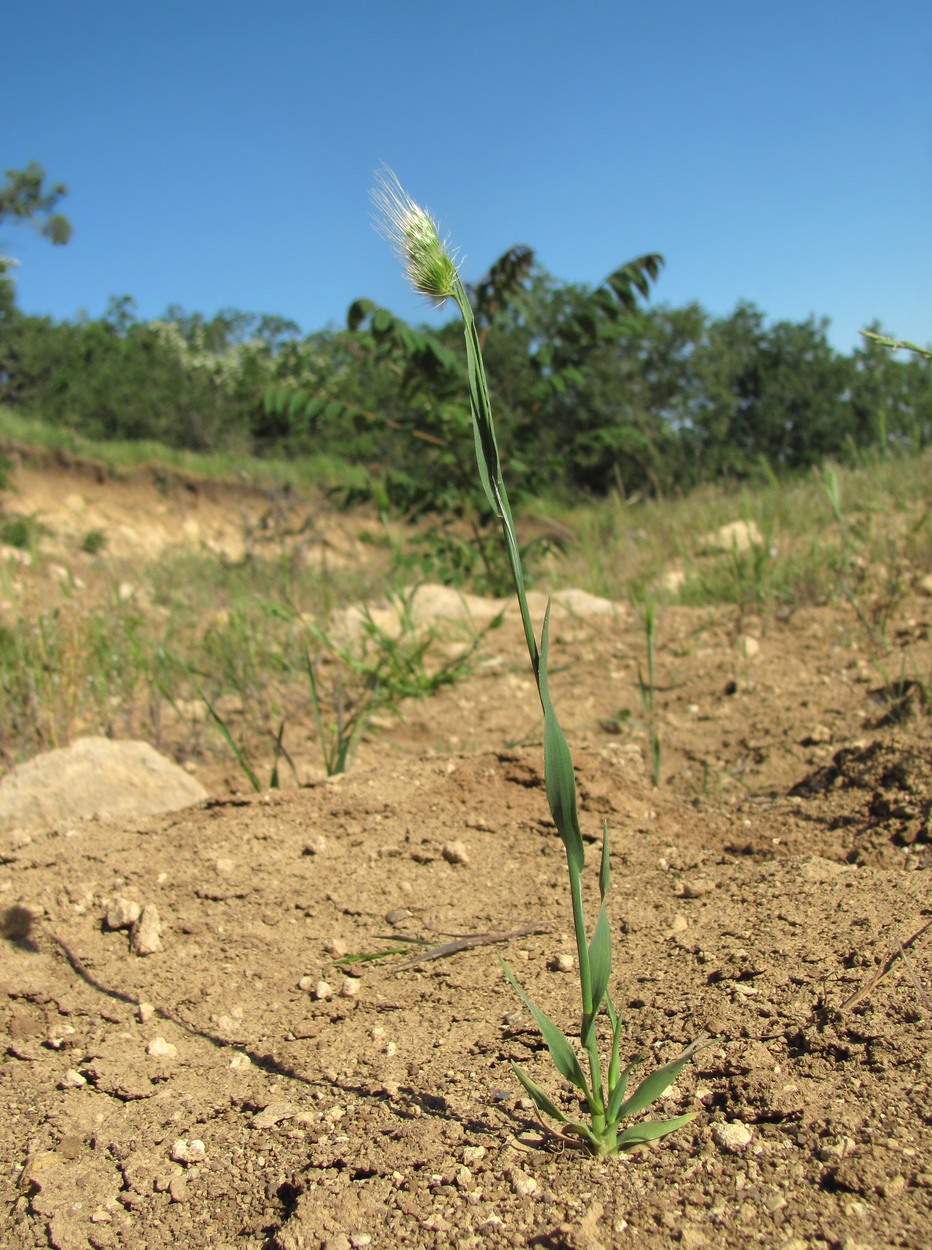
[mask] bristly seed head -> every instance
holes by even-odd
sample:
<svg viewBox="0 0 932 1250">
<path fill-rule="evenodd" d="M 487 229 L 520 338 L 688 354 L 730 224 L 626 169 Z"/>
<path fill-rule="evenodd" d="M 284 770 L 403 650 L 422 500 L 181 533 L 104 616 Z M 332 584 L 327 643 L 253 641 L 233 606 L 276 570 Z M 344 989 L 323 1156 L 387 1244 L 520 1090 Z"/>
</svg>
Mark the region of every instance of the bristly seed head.
<svg viewBox="0 0 932 1250">
<path fill-rule="evenodd" d="M 441 239 L 437 225 L 429 213 L 418 205 L 404 190 L 393 172 L 385 166 L 376 173 L 376 185 L 371 194 L 377 212 L 376 226 L 391 244 L 403 262 L 406 274 L 415 290 L 441 303 L 448 297 L 453 295 L 458 272 L 447 241 Z"/>
</svg>

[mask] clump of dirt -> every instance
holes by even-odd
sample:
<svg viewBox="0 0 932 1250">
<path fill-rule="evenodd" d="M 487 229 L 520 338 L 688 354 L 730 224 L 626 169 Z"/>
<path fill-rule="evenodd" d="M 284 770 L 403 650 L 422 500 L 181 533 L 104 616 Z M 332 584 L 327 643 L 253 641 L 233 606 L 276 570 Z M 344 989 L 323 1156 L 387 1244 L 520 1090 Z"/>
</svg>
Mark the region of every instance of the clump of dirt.
<svg viewBox="0 0 932 1250">
<path fill-rule="evenodd" d="M 605 819 L 612 836 L 614 991 L 625 1016 L 624 1054 L 663 1063 L 705 1031 L 711 1038 L 662 1103 L 665 1113 L 700 1112 L 686 1130 L 616 1161 L 595 1161 L 566 1148 L 542 1130 L 510 1069 L 514 1059 L 571 1111 L 534 1023 L 505 983 L 494 955 L 502 951 L 533 998 L 569 1031 L 578 1015 L 572 938 L 563 853 L 544 796 L 539 711 L 514 618 L 488 637 L 477 672 L 368 736 L 351 773 L 327 780 L 313 764 L 311 719 L 292 740 L 297 773 L 287 790 L 249 797 L 234 766 L 207 776 L 210 802 L 171 816 L 18 830 L 0 842 L 2 933 L 0 1180 L 0 1240 L 7 1247 L 110 1250 L 125 1246 L 292 1250 L 320 1247 L 705 1247 L 742 1244 L 789 1248 L 921 1246 L 932 1240 L 932 909 L 928 884 L 931 729 L 922 699 L 889 722 L 877 703 L 878 671 L 851 609 L 827 605 L 778 621 L 738 619 L 730 609 L 665 608 L 660 619 L 656 669 L 662 784 L 651 787 L 638 683 L 644 631 L 631 614 L 563 620 L 551 641 L 552 691 L 574 753 L 590 862 L 588 903 L 595 918 L 597 842 Z M 905 600 L 888 672 L 930 673 L 929 599 Z M 159 920 L 159 944 L 143 955 L 132 928 L 144 910 Z"/>
</svg>

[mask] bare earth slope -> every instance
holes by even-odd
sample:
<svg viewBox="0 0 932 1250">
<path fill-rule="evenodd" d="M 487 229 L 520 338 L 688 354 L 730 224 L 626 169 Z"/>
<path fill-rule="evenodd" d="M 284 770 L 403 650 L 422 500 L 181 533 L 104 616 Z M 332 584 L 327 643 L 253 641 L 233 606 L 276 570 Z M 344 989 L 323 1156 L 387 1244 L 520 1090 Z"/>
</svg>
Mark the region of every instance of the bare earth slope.
<svg viewBox="0 0 932 1250">
<path fill-rule="evenodd" d="M 502 977 L 495 951 L 505 952 L 531 995 L 568 1030 L 573 1026 L 577 984 L 556 957 L 573 954 L 563 858 L 546 809 L 537 714 L 515 619 L 490 636 L 478 672 L 365 741 L 351 773 L 253 799 L 214 779 L 208 803 L 174 815 L 14 831 L 0 840 L 0 1087 L 0 1244 L 14 1248 L 244 1248 L 533 1246 L 579 1250 L 615 1247 L 921 1247 L 932 1243 L 932 891 L 932 750 L 922 682 L 932 670 L 931 600 L 916 596 L 899 607 L 886 681 L 869 661 L 849 608 L 810 609 L 782 622 L 737 622 L 729 610 L 670 608 L 662 615 L 657 677 L 664 778 L 651 787 L 636 679 L 644 631 L 629 614 L 563 620 L 552 643 L 553 693 L 574 753 L 592 863 L 603 818 L 612 829 L 615 995 L 627 1017 L 626 1052 L 670 1058 L 703 1031 L 712 1039 L 680 1077 L 664 1109 L 700 1111 L 685 1131 L 615 1162 L 591 1161 L 543 1134 L 508 1065 L 514 1059 L 569 1106 L 533 1024 Z M 159 949 L 141 956 L 109 908 L 117 897 L 157 912 Z M 476 940 L 411 966 L 402 964 L 466 934 Z M 402 950 L 401 955 L 339 966 L 340 955 Z"/>
</svg>

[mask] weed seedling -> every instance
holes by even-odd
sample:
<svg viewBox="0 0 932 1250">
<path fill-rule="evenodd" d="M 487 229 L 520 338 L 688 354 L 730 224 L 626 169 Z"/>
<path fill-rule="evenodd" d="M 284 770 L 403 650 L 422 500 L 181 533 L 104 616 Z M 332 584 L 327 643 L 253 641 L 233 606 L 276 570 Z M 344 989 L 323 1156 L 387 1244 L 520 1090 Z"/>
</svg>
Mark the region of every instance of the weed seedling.
<svg viewBox="0 0 932 1250">
<path fill-rule="evenodd" d="M 470 303 L 451 253 L 431 216 L 408 196 L 390 171 L 382 170 L 374 196 L 382 230 L 398 252 L 414 290 L 440 303 L 452 297 L 464 321 L 471 412 L 479 477 L 486 499 L 501 524 L 506 554 L 543 715 L 545 785 L 551 813 L 566 854 L 581 993 L 580 1054 L 560 1028 L 530 998 L 502 960 L 505 975 L 537 1023 L 557 1070 L 579 1093 L 588 1111 L 588 1122 L 571 1120 L 522 1068 L 512 1064 L 517 1077 L 539 1111 L 560 1125 L 559 1137 L 603 1157 L 667 1135 L 692 1119 L 693 1113 L 621 1127 L 622 1121 L 640 1114 L 667 1091 L 696 1049 L 698 1041 L 646 1078 L 629 1094 L 629 1078 L 637 1060 L 622 1067 L 620 1056 L 622 1020 L 609 992 L 612 958 L 611 928 L 606 908 L 610 879 L 607 827 L 603 831 L 599 884 L 600 907 L 592 937 L 588 936 L 584 914 L 582 880 L 585 860 L 572 759 L 550 695 L 548 676 L 550 604 L 545 612 L 539 648 L 528 608 L 523 567 L 512 514 L 502 474 L 479 335 Z M 599 1024 L 607 1019 L 609 1042 L 607 1066 L 603 1064 L 599 1046 Z"/>
</svg>

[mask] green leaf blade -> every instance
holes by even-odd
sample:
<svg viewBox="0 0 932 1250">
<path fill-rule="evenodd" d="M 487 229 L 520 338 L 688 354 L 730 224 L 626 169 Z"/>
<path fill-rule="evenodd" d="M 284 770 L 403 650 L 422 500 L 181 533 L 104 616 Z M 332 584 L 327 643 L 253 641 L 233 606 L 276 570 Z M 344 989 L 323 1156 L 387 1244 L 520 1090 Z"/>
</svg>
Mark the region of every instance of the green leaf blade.
<svg viewBox="0 0 932 1250">
<path fill-rule="evenodd" d="M 691 1112 L 663 1121 L 654 1121 L 632 1126 L 618 1135 L 617 1142 L 617 1149 L 621 1151 L 659 1139 L 677 1130 L 694 1119 L 698 1113 Z"/>
<path fill-rule="evenodd" d="M 582 1092 L 588 1103 L 591 1099 L 585 1077 L 578 1059 L 567 1038 L 554 1022 L 540 1009 L 536 1006 L 517 981 L 507 964 L 500 957 L 500 962 L 506 977 L 536 1021 L 556 1067 L 567 1080 Z"/>
<path fill-rule="evenodd" d="M 592 993 L 593 1019 L 599 1010 L 607 992 L 611 973 L 612 957 L 611 932 L 606 910 L 604 903 L 600 910 L 594 933 L 589 946 L 589 957 Z"/>
<path fill-rule="evenodd" d="M 568 745 L 559 723 L 550 697 L 547 667 L 549 646 L 549 622 L 551 605 L 548 601 L 542 632 L 538 678 L 539 691 L 544 714 L 544 758 L 545 784 L 551 813 L 570 860 L 577 872 L 581 873 L 584 867 L 585 855 L 578 815 L 574 769 Z"/>
</svg>

